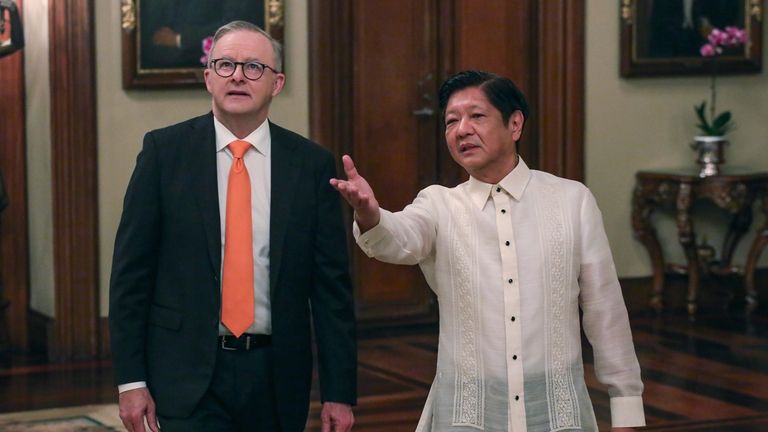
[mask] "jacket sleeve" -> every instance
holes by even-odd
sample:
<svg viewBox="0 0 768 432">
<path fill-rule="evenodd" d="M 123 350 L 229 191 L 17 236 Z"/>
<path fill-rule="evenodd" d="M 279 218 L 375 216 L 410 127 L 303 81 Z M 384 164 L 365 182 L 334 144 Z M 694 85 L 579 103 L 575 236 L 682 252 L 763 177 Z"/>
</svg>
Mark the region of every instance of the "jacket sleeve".
<svg viewBox="0 0 768 432">
<path fill-rule="evenodd" d="M 356 329 L 352 287 L 350 278 L 347 245 L 339 195 L 330 185 L 329 180 L 336 176 L 335 162 L 331 155 L 324 159 L 317 183 L 318 208 L 316 212 L 316 235 L 314 245 L 314 262 L 313 287 L 310 296 L 312 314 L 318 353 L 318 368 L 322 401 L 340 402 L 352 405 L 356 404 L 357 366 Z"/>
<path fill-rule="evenodd" d="M 151 295 L 154 288 L 157 264 L 157 252 L 160 233 L 160 205 L 158 160 L 153 137 L 149 132 L 144 139 L 143 148 L 139 155 L 125 195 L 122 215 L 116 236 L 113 257 L 109 299 L 109 317 L 111 348 L 113 359 L 115 383 L 122 384 L 147 380 L 145 350 L 147 321 Z"/>
</svg>

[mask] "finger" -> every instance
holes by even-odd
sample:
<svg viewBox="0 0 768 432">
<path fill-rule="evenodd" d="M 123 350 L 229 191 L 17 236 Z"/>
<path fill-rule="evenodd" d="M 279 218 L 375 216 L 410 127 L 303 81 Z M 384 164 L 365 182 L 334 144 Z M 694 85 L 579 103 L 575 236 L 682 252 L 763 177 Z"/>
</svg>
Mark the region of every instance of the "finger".
<svg viewBox="0 0 768 432">
<path fill-rule="evenodd" d="M 348 179 L 351 179 L 359 175 L 351 157 L 345 154 L 342 158 L 344 169 Z"/>
<path fill-rule="evenodd" d="M 330 420 L 328 416 L 322 416 L 322 425 L 321 432 L 331 432 L 331 424 Z"/>
<path fill-rule="evenodd" d="M 132 423 L 126 420 L 123 420 L 121 419 L 124 426 L 128 432 L 133 432 L 133 427 Z"/>
<path fill-rule="evenodd" d="M 144 416 L 142 415 L 138 417 L 140 418 L 134 420 L 134 432 L 146 432 L 146 430 L 144 426 Z"/>
<path fill-rule="evenodd" d="M 345 181 L 340 181 L 337 186 L 337 190 L 346 198 L 351 199 L 355 199 L 357 195 L 357 188 L 349 182 Z"/>
<path fill-rule="evenodd" d="M 138 417 L 132 416 L 122 421 L 124 425 L 129 432 L 145 432 L 143 424 L 143 416 Z"/>
<path fill-rule="evenodd" d="M 149 427 L 152 432 L 159 432 L 159 426 L 157 421 L 155 405 L 151 405 L 147 410 L 147 416 L 146 414 L 147 423 Z"/>
<path fill-rule="evenodd" d="M 349 416 L 341 416 L 336 423 L 336 430 L 340 432 L 347 432 L 351 431 L 354 421 L 353 415 L 350 412 Z"/>
</svg>

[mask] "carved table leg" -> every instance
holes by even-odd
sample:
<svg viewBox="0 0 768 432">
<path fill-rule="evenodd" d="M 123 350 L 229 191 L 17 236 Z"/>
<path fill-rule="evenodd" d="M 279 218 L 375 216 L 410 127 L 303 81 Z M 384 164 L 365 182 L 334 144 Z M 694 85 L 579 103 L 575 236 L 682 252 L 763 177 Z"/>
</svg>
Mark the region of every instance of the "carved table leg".
<svg viewBox="0 0 768 432">
<path fill-rule="evenodd" d="M 757 262 L 763 250 L 768 244 L 768 193 L 764 193 L 762 197 L 762 211 L 765 218 L 764 224 L 758 231 L 747 258 L 744 271 L 746 296 L 746 312 L 750 313 L 755 310 L 758 304 L 754 275 Z"/>
<path fill-rule="evenodd" d="M 696 248 L 695 235 L 691 218 L 689 212 L 692 200 L 691 193 L 691 184 L 684 183 L 680 185 L 677 197 L 676 205 L 677 211 L 676 220 L 678 231 L 679 242 L 683 248 L 687 261 L 688 281 L 687 306 L 689 316 L 692 320 L 695 315 L 697 307 L 697 297 L 700 280 L 700 272 L 698 256 Z"/>
<path fill-rule="evenodd" d="M 752 222 L 752 200 L 746 203 L 744 208 L 734 215 L 723 243 L 721 266 L 724 267 L 730 266 L 735 249 L 739 242 L 749 229 Z"/>
<path fill-rule="evenodd" d="M 632 222 L 634 237 L 638 240 L 645 246 L 648 251 L 650 257 L 653 275 L 651 300 L 649 302 L 650 306 L 659 314 L 663 307 L 663 296 L 664 274 L 665 270 L 663 257 L 660 244 L 655 231 L 650 222 L 650 217 L 656 203 L 646 197 L 645 192 L 639 180 L 633 194 Z"/>
</svg>

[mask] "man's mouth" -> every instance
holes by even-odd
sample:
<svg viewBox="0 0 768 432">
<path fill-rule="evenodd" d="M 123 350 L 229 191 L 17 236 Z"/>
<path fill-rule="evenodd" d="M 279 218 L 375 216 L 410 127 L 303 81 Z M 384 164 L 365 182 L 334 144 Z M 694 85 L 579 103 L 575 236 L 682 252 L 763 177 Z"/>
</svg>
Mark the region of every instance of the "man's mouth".
<svg viewBox="0 0 768 432">
<path fill-rule="evenodd" d="M 226 93 L 229 96 L 249 96 L 248 92 L 236 90 L 232 90 Z"/>
<path fill-rule="evenodd" d="M 478 145 L 470 143 L 463 143 L 459 145 L 459 152 L 463 154 L 464 153 L 468 151 L 470 151 L 479 147 Z"/>
</svg>

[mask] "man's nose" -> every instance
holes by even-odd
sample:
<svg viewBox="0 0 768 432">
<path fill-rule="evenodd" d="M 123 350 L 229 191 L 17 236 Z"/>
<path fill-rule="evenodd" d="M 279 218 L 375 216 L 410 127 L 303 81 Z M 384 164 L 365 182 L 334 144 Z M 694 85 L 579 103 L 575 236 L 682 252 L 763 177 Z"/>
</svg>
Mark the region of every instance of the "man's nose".
<svg viewBox="0 0 768 432">
<path fill-rule="evenodd" d="M 233 79 L 239 81 L 243 81 L 245 80 L 244 67 L 246 65 L 240 64 L 235 64 L 235 69 L 231 77 Z"/>
<path fill-rule="evenodd" d="M 459 137 L 463 137 L 472 134 L 474 130 L 468 118 L 461 118 L 457 126 L 456 131 Z"/>
</svg>

